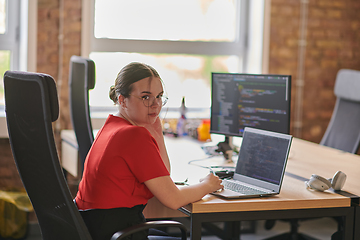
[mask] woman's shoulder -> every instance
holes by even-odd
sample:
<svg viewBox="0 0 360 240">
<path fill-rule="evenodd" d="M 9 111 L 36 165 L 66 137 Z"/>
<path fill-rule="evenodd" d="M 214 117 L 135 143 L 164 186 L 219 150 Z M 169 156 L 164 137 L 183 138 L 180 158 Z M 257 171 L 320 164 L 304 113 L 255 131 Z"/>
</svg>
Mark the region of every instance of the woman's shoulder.
<svg viewBox="0 0 360 240">
<path fill-rule="evenodd" d="M 149 132 L 146 128 L 139 126 L 132 125 L 131 123 L 124 119 L 116 116 L 110 115 L 107 120 L 104 126 L 108 131 L 112 131 L 116 135 L 122 135 L 124 134 L 132 136 L 142 136 L 140 135 L 146 136 L 146 135 L 150 136 Z"/>
<path fill-rule="evenodd" d="M 131 124 L 123 127 L 120 131 L 125 133 L 137 136 L 146 135 L 146 136 L 150 136 L 150 134 L 148 130 L 146 128 L 139 126 L 131 125 Z"/>
</svg>

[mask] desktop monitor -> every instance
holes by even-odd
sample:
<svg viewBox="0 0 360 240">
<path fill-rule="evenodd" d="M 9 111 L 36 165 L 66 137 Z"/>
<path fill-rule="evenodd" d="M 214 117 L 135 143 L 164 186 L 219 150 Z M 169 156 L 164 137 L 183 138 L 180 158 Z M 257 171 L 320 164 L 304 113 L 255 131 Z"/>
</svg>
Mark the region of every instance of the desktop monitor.
<svg viewBox="0 0 360 240">
<path fill-rule="evenodd" d="M 281 133 L 289 134 L 290 128 L 290 110 L 291 88 L 291 76 L 287 75 L 257 74 L 223 73 L 212 73 L 212 91 L 211 120 L 210 133 L 221 134 L 227 137 L 232 136 L 242 136 L 245 127 L 251 127 Z"/>
</svg>

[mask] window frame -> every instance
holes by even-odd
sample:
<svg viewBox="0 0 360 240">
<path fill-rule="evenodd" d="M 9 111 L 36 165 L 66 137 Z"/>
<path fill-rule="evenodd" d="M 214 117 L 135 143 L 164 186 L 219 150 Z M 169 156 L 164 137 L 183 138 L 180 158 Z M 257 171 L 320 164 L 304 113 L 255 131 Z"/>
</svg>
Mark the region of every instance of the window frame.
<svg viewBox="0 0 360 240">
<path fill-rule="evenodd" d="M 240 21 L 237 32 L 237 36 L 234 42 L 213 42 L 191 41 L 179 41 L 165 40 L 161 41 L 153 40 L 139 40 L 117 39 L 95 38 L 94 33 L 95 0 L 82 0 L 82 20 L 81 53 L 82 57 L 89 57 L 91 52 L 111 52 L 163 54 L 183 54 L 206 55 L 235 55 L 239 57 L 239 68 L 241 72 L 259 74 L 267 71 L 266 67 L 267 61 L 266 62 L 268 48 L 267 43 L 268 38 L 266 34 L 267 29 L 266 16 L 269 9 L 269 5 L 266 0 L 250 1 L 252 0 L 240 0 L 237 6 L 241 9 L 237 13 L 237 17 Z M 98 111 L 102 112 L 103 108 L 106 109 L 109 107 L 100 107 L 90 106 L 92 110 Z M 252 63 L 256 62 L 255 67 Z"/>
<path fill-rule="evenodd" d="M 13 4 L 17 3 L 13 9 L 19 13 L 18 20 L 18 27 L 16 32 L 18 39 L 17 65 L 13 64 L 10 65 L 10 70 L 18 70 L 23 71 L 36 72 L 37 50 L 37 26 L 38 0 L 7 0 L 7 2 L 11 2 Z M 0 104 L 0 138 L 8 138 L 7 126 L 5 114 L 5 106 Z M 5 46 L 8 47 L 8 44 L 2 44 L 4 39 L 3 37 L 0 41 L 0 48 L 1 50 L 5 49 Z"/>
<path fill-rule="evenodd" d="M 114 39 L 100 38 L 95 38 L 94 32 L 95 0 L 91 0 L 89 1 L 83 0 L 83 19 L 87 19 L 83 23 L 83 35 L 82 40 L 87 37 L 89 39 L 82 42 L 83 47 L 82 52 L 82 56 L 89 56 L 90 52 L 130 52 L 147 53 L 178 54 L 211 55 L 235 55 L 240 57 L 245 56 L 248 32 L 248 24 L 249 0 L 240 0 L 237 7 L 241 9 L 237 13 L 237 18 L 240 22 L 237 32 L 237 36 L 234 42 L 213 42 L 191 41 L 143 40 Z M 243 66 L 238 66 L 241 70 Z M 239 62 L 243 65 L 242 61 Z M 87 21 L 87 25 L 84 24 Z"/>
<path fill-rule="evenodd" d="M 8 50 L 11 52 L 10 61 L 10 70 L 15 70 L 19 69 L 20 58 L 19 54 L 20 42 L 20 0 L 5 0 L 6 4 L 6 18 L 5 22 L 6 26 L 6 30 L 4 34 L 0 34 L 0 50 Z"/>
</svg>

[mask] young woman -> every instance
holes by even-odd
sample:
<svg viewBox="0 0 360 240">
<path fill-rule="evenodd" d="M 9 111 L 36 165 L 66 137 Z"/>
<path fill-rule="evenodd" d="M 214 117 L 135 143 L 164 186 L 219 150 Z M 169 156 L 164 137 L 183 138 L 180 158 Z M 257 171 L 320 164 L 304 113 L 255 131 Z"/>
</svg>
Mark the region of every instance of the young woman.
<svg viewBox="0 0 360 240">
<path fill-rule="evenodd" d="M 111 87 L 109 96 L 118 107 L 118 113 L 114 115 L 109 115 L 104 125 L 100 130 L 89 152 L 85 163 L 83 175 L 75 201 L 85 222 L 88 227 L 93 239 L 109 239 L 114 232 L 138 223 L 145 221 L 142 211 L 150 198 L 155 197 L 166 206 L 172 209 L 177 209 L 189 203 L 199 200 L 207 194 L 222 188 L 221 180 L 212 174 L 207 175 L 199 184 L 180 188 L 176 186 L 170 177 L 170 164 L 165 146 L 159 114 L 162 107 L 167 101 L 160 76 L 153 67 L 140 63 L 130 63 L 121 70 L 116 78 L 115 85 Z M 147 233 L 137 234 L 133 239 L 146 239 Z"/>
</svg>

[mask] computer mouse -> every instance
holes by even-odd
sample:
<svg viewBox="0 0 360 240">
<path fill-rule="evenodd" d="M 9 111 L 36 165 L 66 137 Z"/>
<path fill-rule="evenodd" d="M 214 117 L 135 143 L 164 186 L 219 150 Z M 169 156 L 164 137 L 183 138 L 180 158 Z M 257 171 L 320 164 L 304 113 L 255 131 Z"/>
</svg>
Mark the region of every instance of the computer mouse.
<svg viewBox="0 0 360 240">
<path fill-rule="evenodd" d="M 234 174 L 234 171 L 226 170 L 219 170 L 221 171 L 216 171 L 215 174 L 216 175 L 221 179 L 228 178 L 232 178 Z"/>
</svg>

